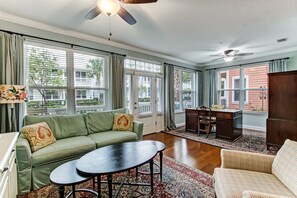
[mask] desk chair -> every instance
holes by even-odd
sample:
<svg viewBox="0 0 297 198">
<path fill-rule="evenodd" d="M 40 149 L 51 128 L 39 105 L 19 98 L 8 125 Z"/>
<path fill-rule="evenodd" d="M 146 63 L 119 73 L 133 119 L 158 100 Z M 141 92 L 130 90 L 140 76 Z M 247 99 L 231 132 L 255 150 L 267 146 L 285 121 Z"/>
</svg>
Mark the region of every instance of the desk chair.
<svg viewBox="0 0 297 198">
<path fill-rule="evenodd" d="M 212 118 L 214 117 L 210 107 L 202 106 L 199 108 L 198 115 L 198 137 L 201 131 L 207 133 L 207 139 L 212 130 L 216 123 L 216 120 Z"/>
</svg>

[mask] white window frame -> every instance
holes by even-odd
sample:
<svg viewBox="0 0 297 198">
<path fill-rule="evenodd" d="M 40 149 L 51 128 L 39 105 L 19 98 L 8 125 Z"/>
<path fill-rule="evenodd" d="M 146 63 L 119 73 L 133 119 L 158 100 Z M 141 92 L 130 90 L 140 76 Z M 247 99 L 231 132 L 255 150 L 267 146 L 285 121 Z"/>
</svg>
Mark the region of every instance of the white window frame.
<svg viewBox="0 0 297 198">
<path fill-rule="evenodd" d="M 63 78 L 67 77 L 67 81 L 65 86 L 46 86 L 45 89 L 48 90 L 54 89 L 58 91 L 60 90 L 64 90 L 68 93 L 66 98 L 64 93 L 63 98 L 65 98 L 67 105 L 66 109 L 67 113 L 76 113 L 76 100 L 80 98 L 76 98 L 76 90 L 86 90 L 88 93 L 88 90 L 104 90 L 105 93 L 104 104 L 100 106 L 104 106 L 104 109 L 108 109 L 110 107 L 109 100 L 109 94 L 110 96 L 109 89 L 109 67 L 108 56 L 104 54 L 99 53 L 95 50 L 89 50 L 81 48 L 79 49 L 71 49 L 68 45 L 59 46 L 55 43 L 42 41 L 42 43 L 34 40 L 29 40 L 25 42 L 25 46 L 29 45 L 44 48 L 54 49 L 58 50 L 62 50 L 66 52 L 66 68 L 62 67 L 60 68 L 65 70 L 63 73 Z M 104 79 L 104 87 L 95 87 L 75 86 L 76 73 L 74 66 L 74 53 L 90 55 L 104 58 L 105 68 L 105 73 L 103 77 Z M 29 86 L 33 90 L 38 88 L 42 86 Z M 25 54 L 25 65 L 27 62 L 27 54 Z M 26 71 L 30 70 L 26 64 Z M 88 79 L 87 75 L 82 79 Z M 84 68 L 81 71 L 87 72 Z M 26 74 L 25 79 L 28 79 L 28 76 Z M 64 75 L 66 71 L 67 76 Z M 29 72 L 24 72 L 27 73 Z"/>
</svg>

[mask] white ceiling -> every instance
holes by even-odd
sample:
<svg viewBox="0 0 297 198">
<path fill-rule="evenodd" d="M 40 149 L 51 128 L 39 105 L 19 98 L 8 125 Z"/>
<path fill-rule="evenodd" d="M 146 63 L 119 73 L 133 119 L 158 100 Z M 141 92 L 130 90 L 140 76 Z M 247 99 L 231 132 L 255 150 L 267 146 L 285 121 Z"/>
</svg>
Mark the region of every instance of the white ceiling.
<svg viewBox="0 0 297 198">
<path fill-rule="evenodd" d="M 215 63 L 210 61 L 216 57 L 210 57 L 210 55 L 222 52 L 228 48 L 237 49 L 242 53 L 253 52 L 256 54 L 243 59 L 251 58 L 283 52 L 293 51 L 297 50 L 297 0 L 159 0 L 157 3 L 151 4 L 134 5 L 122 4 L 137 20 L 137 24 L 130 26 L 117 15 L 111 18 L 112 36 L 113 41 L 170 56 L 197 64 L 208 63 Z M 84 15 L 95 6 L 97 0 L 0 0 L 0 11 L 10 14 L 66 29 L 106 39 L 108 38 L 108 17 L 102 14 L 90 21 L 85 20 Z M 281 38 L 288 38 L 288 41 L 281 43 L 277 43 L 276 40 Z"/>
</svg>

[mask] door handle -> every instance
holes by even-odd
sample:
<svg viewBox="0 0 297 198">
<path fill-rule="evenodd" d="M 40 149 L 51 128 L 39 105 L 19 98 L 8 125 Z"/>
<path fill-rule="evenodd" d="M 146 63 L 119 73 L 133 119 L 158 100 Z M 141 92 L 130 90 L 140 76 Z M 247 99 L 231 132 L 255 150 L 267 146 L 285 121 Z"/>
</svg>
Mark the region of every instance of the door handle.
<svg viewBox="0 0 297 198">
<path fill-rule="evenodd" d="M 2 173 L 6 172 L 9 168 L 8 166 L 5 166 L 2 172 Z"/>
</svg>

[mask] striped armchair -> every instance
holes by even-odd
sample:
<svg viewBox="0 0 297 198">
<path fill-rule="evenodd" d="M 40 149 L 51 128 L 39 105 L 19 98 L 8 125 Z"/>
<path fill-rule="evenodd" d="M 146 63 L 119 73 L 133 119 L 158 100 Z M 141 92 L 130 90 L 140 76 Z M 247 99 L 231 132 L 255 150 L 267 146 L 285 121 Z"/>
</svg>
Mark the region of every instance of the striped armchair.
<svg viewBox="0 0 297 198">
<path fill-rule="evenodd" d="M 234 151 L 222 149 L 221 153 L 222 163 L 221 168 L 216 168 L 214 173 L 215 185 L 215 189 L 217 198 L 237 198 L 241 197 L 248 198 L 276 198 L 297 197 L 297 142 L 286 139 L 285 143 L 275 156 L 238 151 Z"/>
</svg>

